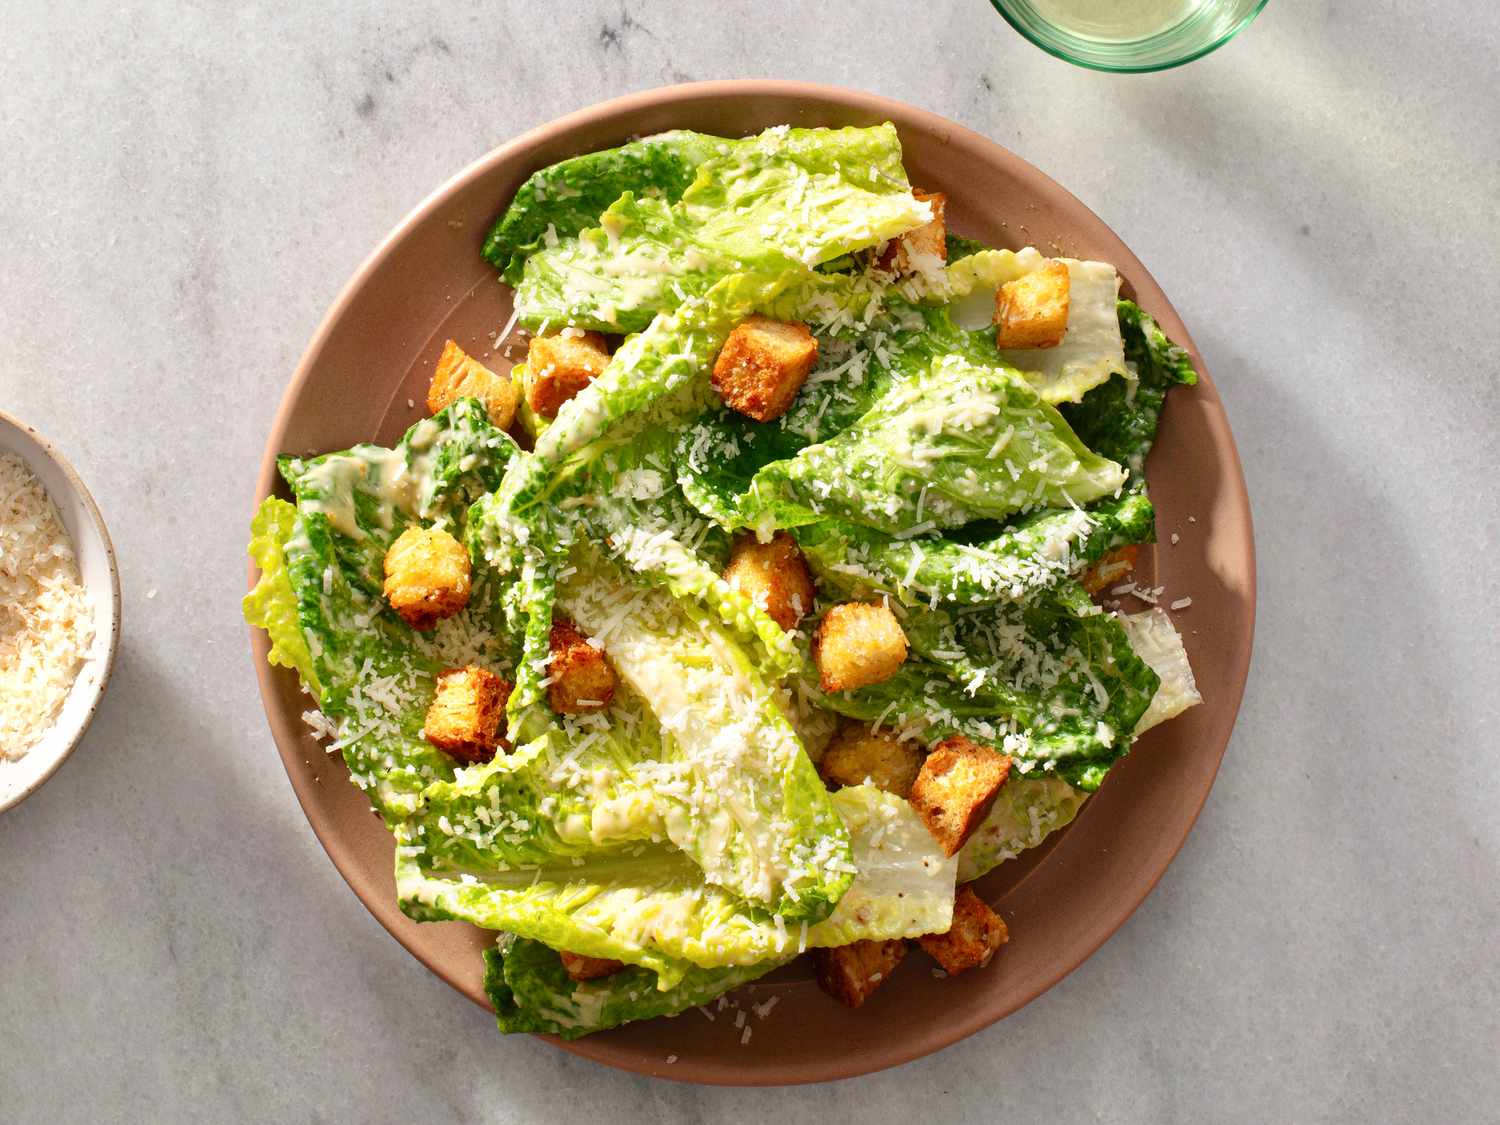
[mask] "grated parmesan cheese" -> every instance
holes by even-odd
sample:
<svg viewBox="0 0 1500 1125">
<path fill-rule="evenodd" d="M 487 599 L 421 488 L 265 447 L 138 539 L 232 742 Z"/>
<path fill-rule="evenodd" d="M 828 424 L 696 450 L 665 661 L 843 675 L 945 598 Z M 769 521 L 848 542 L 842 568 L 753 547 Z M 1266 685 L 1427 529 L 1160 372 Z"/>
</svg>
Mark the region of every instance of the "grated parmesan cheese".
<svg viewBox="0 0 1500 1125">
<path fill-rule="evenodd" d="M 0 759 L 18 759 L 32 746 L 55 719 L 85 659 L 94 635 L 89 602 L 77 569 L 73 548 L 56 509 L 39 481 L 18 456 L 0 454 Z"/>
</svg>

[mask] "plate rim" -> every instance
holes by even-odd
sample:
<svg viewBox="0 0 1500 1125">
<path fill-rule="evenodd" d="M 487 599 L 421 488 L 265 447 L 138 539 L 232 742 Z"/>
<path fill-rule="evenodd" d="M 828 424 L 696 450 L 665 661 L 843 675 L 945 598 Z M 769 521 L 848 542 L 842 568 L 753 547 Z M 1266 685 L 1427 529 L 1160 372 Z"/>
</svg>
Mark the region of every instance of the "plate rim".
<svg viewBox="0 0 1500 1125">
<path fill-rule="evenodd" d="M 1038 998 L 1087 961 L 1139 908 L 1171 866 L 1193 830 L 1216 780 L 1244 699 L 1254 642 L 1258 589 L 1252 508 L 1236 443 L 1221 401 L 1188 329 L 1156 279 L 1112 227 L 1063 186 L 1022 157 L 980 133 L 932 111 L 874 93 L 828 84 L 789 80 L 729 79 L 664 85 L 594 103 L 534 127 L 484 153 L 431 191 L 381 239 L 341 288 L 304 349 L 274 415 L 257 476 L 251 513 L 276 489 L 276 460 L 296 404 L 332 331 L 370 279 L 404 238 L 458 191 L 518 154 L 603 119 L 705 98 L 785 98 L 866 111 L 889 120 L 915 120 L 938 135 L 987 150 L 1034 193 L 1044 193 L 1087 215 L 1122 247 L 1125 266 L 1114 263 L 1138 290 L 1149 288 L 1182 328 L 1172 337 L 1196 359 L 1201 377 L 1198 390 L 1210 395 L 1219 412 L 1212 441 L 1228 469 L 1222 486 L 1244 513 L 1245 632 L 1237 643 L 1230 678 L 1218 685 L 1229 719 L 1224 740 L 1216 749 L 1210 777 L 1164 862 L 1132 893 L 1124 897 L 1076 962 L 1056 970 L 1019 1000 L 924 1032 L 923 1036 L 870 1049 L 845 1066 L 821 1058 L 802 1067 L 764 1072 L 738 1068 L 725 1060 L 685 1060 L 668 1067 L 632 1048 L 593 1036 L 571 1041 L 548 1035 L 539 1036 L 566 1051 L 621 1070 L 678 1082 L 730 1086 L 783 1086 L 858 1077 L 928 1056 L 1001 1020 Z M 321 846 L 361 905 L 416 959 L 461 994 L 490 1010 L 413 944 L 392 924 L 405 918 L 398 909 L 390 920 L 363 894 L 352 854 L 311 812 L 308 799 L 314 788 L 293 766 L 301 751 L 283 744 L 281 714 L 273 706 L 275 678 L 283 673 L 268 664 L 269 641 L 261 630 L 246 625 L 263 709 L 272 737 L 302 811 Z M 247 561 L 247 583 L 253 588 L 259 574 L 253 561 Z"/>
</svg>

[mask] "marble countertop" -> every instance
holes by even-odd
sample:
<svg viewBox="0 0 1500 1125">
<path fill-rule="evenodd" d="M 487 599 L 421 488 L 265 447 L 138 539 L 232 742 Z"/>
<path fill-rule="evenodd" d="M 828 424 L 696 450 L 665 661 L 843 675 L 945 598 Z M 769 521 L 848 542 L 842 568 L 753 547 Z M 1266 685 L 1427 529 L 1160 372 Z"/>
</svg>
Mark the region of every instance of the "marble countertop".
<svg viewBox="0 0 1500 1125">
<path fill-rule="evenodd" d="M 1123 78 L 1076 70 L 1028 46 L 981 1 L 805 6 L 774 2 L 444 5 L 336 3 L 278 14 L 268 4 L 1 4 L 0 405 L 39 426 L 73 458 L 107 514 L 122 564 L 125 621 L 114 684 L 84 745 L 46 788 L 0 819 L 0 1116 L 12 1121 L 363 1120 L 702 1120 L 735 1110 L 779 1121 L 1491 1121 L 1500 1101 L 1500 976 L 1494 969 L 1500 883 L 1500 566 L 1500 223 L 1496 217 L 1500 156 L 1500 13 L 1482 4 L 1278 0 L 1229 48 L 1175 73 Z M 1237 730 L 1205 813 L 1177 860 L 1134 918 L 1077 972 L 1015 1016 L 938 1055 L 868 1079 L 813 1088 L 733 1092 L 686 1087 L 614 1073 L 526 1037 L 498 1037 L 489 1018 L 413 961 L 352 898 L 300 814 L 264 723 L 239 610 L 253 473 L 280 393 L 323 311 L 366 252 L 431 188 L 490 147 L 537 123 L 619 93 L 693 78 L 787 76 L 871 89 L 954 117 L 1025 156 L 1081 196 L 1142 257 L 1190 325 L 1223 395 L 1240 445 L 1258 526 L 1260 605 L 1255 661 Z"/>
</svg>

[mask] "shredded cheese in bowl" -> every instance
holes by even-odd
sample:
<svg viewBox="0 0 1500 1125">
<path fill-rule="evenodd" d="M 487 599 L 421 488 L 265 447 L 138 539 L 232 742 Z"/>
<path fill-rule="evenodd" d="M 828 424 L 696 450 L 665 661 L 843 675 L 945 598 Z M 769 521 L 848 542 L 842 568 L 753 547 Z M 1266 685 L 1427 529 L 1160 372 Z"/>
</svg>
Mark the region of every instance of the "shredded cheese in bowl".
<svg viewBox="0 0 1500 1125">
<path fill-rule="evenodd" d="M 79 575 L 73 545 L 57 511 L 41 483 L 18 456 L 0 454 L 0 760 L 20 758 L 54 722 L 87 655 L 94 631 L 90 602 Z"/>
</svg>

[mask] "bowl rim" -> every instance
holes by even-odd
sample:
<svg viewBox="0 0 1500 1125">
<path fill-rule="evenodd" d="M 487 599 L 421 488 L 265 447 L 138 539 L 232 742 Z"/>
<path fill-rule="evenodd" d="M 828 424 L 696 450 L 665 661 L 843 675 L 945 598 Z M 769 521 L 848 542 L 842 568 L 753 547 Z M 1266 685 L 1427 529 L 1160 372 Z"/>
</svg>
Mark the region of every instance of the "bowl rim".
<svg viewBox="0 0 1500 1125">
<path fill-rule="evenodd" d="M 13 795 L 0 798 L 0 814 L 16 807 L 50 780 L 76 749 L 90 728 L 112 677 L 120 636 L 121 614 L 121 592 L 117 555 L 106 524 L 96 501 L 77 470 L 56 445 L 35 427 L 7 411 L 0 409 L 0 429 L 12 429 L 29 439 L 62 474 L 74 496 L 79 499 L 104 550 L 110 587 L 110 637 L 97 681 L 89 690 L 92 694 L 86 712 L 66 744 L 41 773 Z M 76 678 L 69 690 L 70 696 L 78 683 Z"/>
<path fill-rule="evenodd" d="M 1017 19 L 1011 11 L 1008 0 L 990 0 L 991 5 L 1002 18 L 1027 41 L 1054 57 L 1079 67 L 1105 73 L 1138 74 L 1154 73 L 1177 68 L 1202 58 L 1226 45 L 1244 31 L 1259 16 L 1270 0 L 1261 0 L 1235 24 L 1208 43 L 1178 58 L 1159 63 L 1136 65 L 1114 65 L 1073 53 L 1060 43 L 1039 36 Z"/>
<path fill-rule="evenodd" d="M 1028 161 L 980 133 L 932 111 L 867 91 L 821 83 L 774 79 L 725 79 L 659 86 L 594 103 L 529 129 L 487 152 L 444 181 L 410 210 L 367 256 L 340 290 L 309 340 L 273 417 L 249 512 L 274 493 L 279 478 L 276 463 L 295 406 L 335 325 L 397 246 L 459 190 L 519 154 L 607 117 L 620 117 L 639 110 L 708 98 L 804 98 L 816 103 L 866 110 L 889 119 L 916 119 L 946 137 L 993 151 L 1031 191 L 1046 191 L 1093 220 L 1121 246 L 1119 271 L 1156 298 L 1180 321 L 1160 285 L 1114 230 L 1073 194 Z M 566 1051 L 620 1069 L 653 1077 L 707 1085 L 780 1086 L 849 1078 L 896 1066 L 927 1056 L 996 1023 L 1043 994 L 1089 959 L 1136 911 L 1159 882 L 1186 841 L 1207 800 L 1230 740 L 1227 733 L 1214 758 L 1213 772 L 1168 857 L 1134 894 L 1125 896 L 1076 963 L 1060 968 L 1020 1001 L 932 1031 L 916 1047 L 886 1046 L 871 1050 L 852 1067 L 811 1066 L 795 1073 L 766 1074 L 722 1064 L 664 1067 L 628 1049 L 611 1048 L 592 1036 L 572 1041 L 549 1035 L 540 1036 Z M 293 790 L 318 840 L 357 898 L 407 951 L 457 991 L 489 1010 L 486 1002 L 471 995 L 399 929 L 367 903 L 350 849 L 309 812 L 312 786 L 299 777 L 280 735 L 283 715 L 273 706 L 276 676 L 284 674 L 266 661 L 269 643 L 262 631 L 247 626 L 263 707 Z M 1237 448 L 1225 417 L 1222 447 L 1229 473 L 1224 486 L 1243 509 L 1247 548 L 1245 607 L 1247 627 L 1227 690 L 1217 697 L 1225 702 L 1233 730 L 1247 682 L 1254 636 L 1257 584 L 1252 511 Z M 1177 340 L 1197 357 L 1199 353 L 1185 325 Z M 253 561 L 247 561 L 247 588 L 253 588 L 259 573 Z"/>
</svg>

